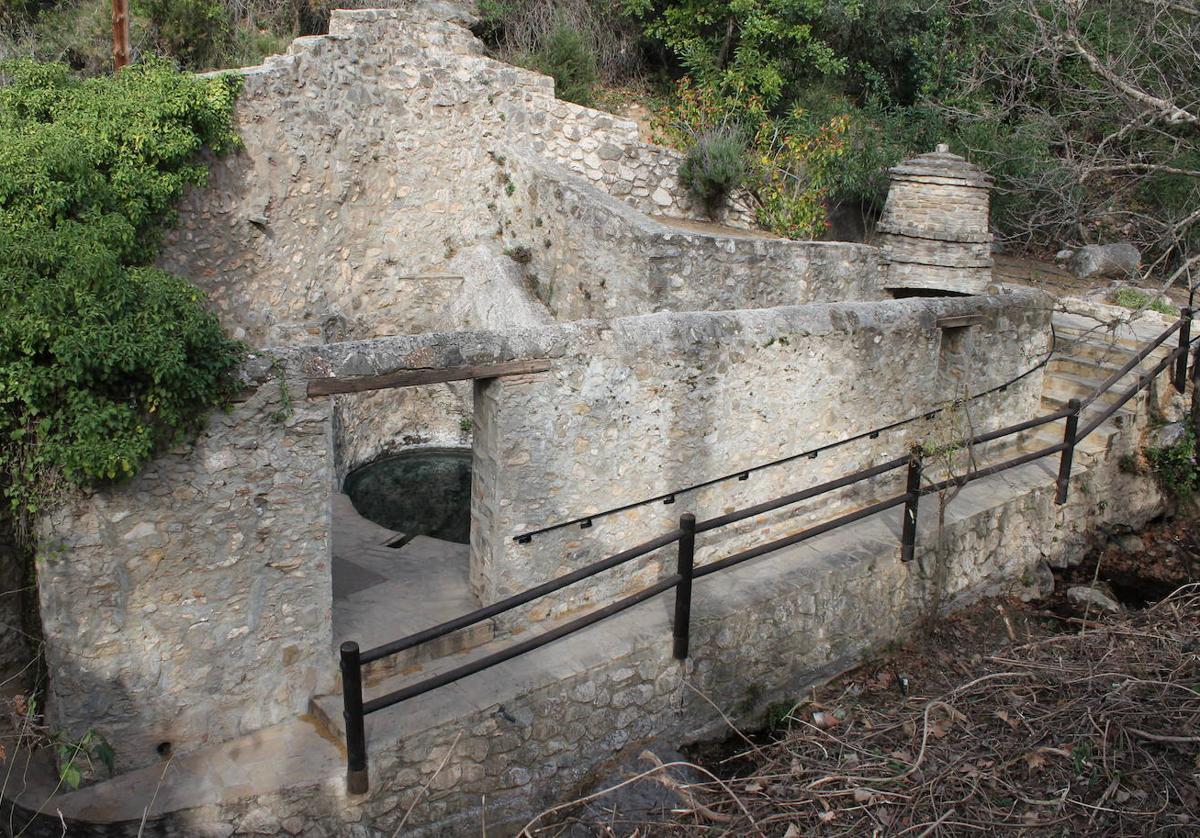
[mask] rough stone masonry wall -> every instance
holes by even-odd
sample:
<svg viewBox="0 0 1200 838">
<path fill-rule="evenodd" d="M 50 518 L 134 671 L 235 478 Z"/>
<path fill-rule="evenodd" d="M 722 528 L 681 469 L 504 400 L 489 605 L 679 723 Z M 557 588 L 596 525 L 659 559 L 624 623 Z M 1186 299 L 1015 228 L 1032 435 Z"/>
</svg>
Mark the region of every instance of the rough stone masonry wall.
<svg viewBox="0 0 1200 838">
<path fill-rule="evenodd" d="M 272 56 L 261 66 L 242 71 L 244 86 L 235 115 L 245 149 L 214 162 L 209 186 L 187 196 L 160 258 L 164 266 L 190 278 L 207 291 L 225 327 L 256 345 L 323 341 L 322 335 L 303 337 L 332 316 L 344 323 L 342 334 L 358 337 L 412 330 L 414 311 L 430 290 L 430 282 L 414 279 L 436 273 L 451 253 L 481 236 L 498 183 L 487 150 L 502 143 L 504 113 L 493 100 L 521 96 L 522 86 L 537 83 L 534 75 L 485 60 L 471 34 L 454 23 L 418 15 L 416 9 L 333 14 L 330 35 L 298 39 L 284 56 Z"/>
<path fill-rule="evenodd" d="M 904 454 L 912 442 L 940 429 L 947 438 L 996 427 L 1036 416 L 1041 391 L 1041 374 L 940 419 L 960 423 L 952 430 L 924 421 L 825 453 L 676 497 L 673 505 L 655 503 L 596 520 L 587 531 L 572 525 L 519 545 L 512 539 L 521 533 L 661 495 L 922 414 L 963 393 L 977 394 L 1033 368 L 1048 352 L 1050 304 L 1042 293 L 1026 291 L 986 298 L 827 305 L 748 311 L 649 315 L 597 324 L 579 323 L 549 373 L 492 380 L 476 389 L 475 424 L 478 435 L 473 508 L 472 585 L 483 602 L 499 599 L 672 530 L 682 511 L 704 518 L 783 495 Z M 744 532 L 721 541 L 706 535 L 701 553 L 767 539 L 779 525 L 792 528 L 809 513 L 828 517 L 839 495 L 748 522 Z M 564 599 L 571 607 L 645 585 L 662 571 L 663 550 Z M 983 322 L 948 336 L 935 323 L 940 315 L 980 314 Z M 898 472 L 846 492 L 840 499 L 881 493 Z M 526 616 L 545 617 L 548 603 Z"/>
<path fill-rule="evenodd" d="M 71 835 L 182 838 L 276 834 L 374 838 L 394 835 L 402 818 L 406 836 L 468 835 L 486 821 L 488 834 L 514 834 L 538 811 L 596 788 L 614 765 L 645 767 L 637 753 L 664 740 L 673 747 L 718 736 L 729 730 L 717 707 L 742 728 L 759 725 L 769 705 L 805 695 L 808 687 L 858 663 L 865 654 L 913 629 L 927 606 L 928 584 L 918 564 L 897 561 L 894 533 L 879 525 L 853 540 L 820 544 L 820 552 L 768 556 L 697 583 L 693 601 L 691 659 L 683 664 L 671 659 L 669 597 L 664 597 L 492 670 L 368 717 L 371 793 L 347 797 L 340 770 L 323 781 L 169 813 L 143 825 L 136 814 L 122 824 L 95 826 L 68 821 Z M 989 503 L 965 492 L 950 504 L 946 534 L 948 599 L 957 605 L 981 595 L 1036 592 L 1044 583 L 1048 567 L 1076 562 L 1106 532 L 1139 527 L 1162 510 L 1161 498 L 1151 478 L 1126 473 L 1113 455 L 1106 462 L 1076 471 L 1067 505 L 1055 506 L 1053 470 L 1031 479 L 1023 469 L 1016 488 Z M 57 816 L 43 817 L 29 834 L 49 838 L 62 832 Z M 881 549 L 874 534 L 891 542 Z"/>
<path fill-rule="evenodd" d="M 439 284 L 446 261 L 475 242 L 496 240 L 496 202 L 508 192 L 502 161 L 516 153 L 565 165 L 582 178 L 644 210 L 694 218 L 682 188 L 669 175 L 677 155 L 638 142 L 635 124 L 553 99 L 551 79 L 483 57 L 481 43 L 463 26 L 464 14 L 452 6 L 422 1 L 400 10 L 333 12 L 329 35 L 297 39 L 286 54 L 240 72 L 245 84 L 235 112 L 244 150 L 213 162 L 210 185 L 187 195 L 160 259 L 164 267 L 189 277 L 207 291 L 226 328 L 257 347 L 456 328 L 429 299 L 429 294 L 452 293 L 453 280 Z"/>
<path fill-rule="evenodd" d="M 428 778 L 441 771 L 408 820 L 413 835 L 463 835 L 480 822 L 482 800 L 490 828 L 518 830 L 535 812 L 594 788 L 612 762 L 646 768 L 636 755 L 655 740 L 678 746 L 728 733 L 728 722 L 715 707 L 742 728 L 760 725 L 769 705 L 806 695 L 808 687 L 857 664 L 864 654 L 913 630 L 928 604 L 929 584 L 918 563 L 899 563 L 893 533 L 878 525 L 875 530 L 892 544 L 892 552 L 875 544 L 844 542 L 802 555 L 769 556 L 736 571 L 703 579 L 696 587 L 692 613 L 691 658 L 685 666 L 671 659 L 669 596 L 498 670 L 484 683 L 461 682 L 458 696 L 431 694 L 428 701 L 405 709 L 414 718 L 381 718 L 372 742 L 372 793 L 365 798 L 318 802 L 306 811 L 335 813 L 388 836 Z M 952 505 L 945 537 L 948 562 L 947 601 L 959 605 L 978 596 L 1043 591 L 1049 565 L 1061 567 L 1078 560 L 1106 528 L 1139 527 L 1162 510 L 1161 496 L 1150 478 L 1123 473 L 1113 456 L 1107 465 L 1074 478 L 1068 505 L 1055 506 L 1052 472 L 991 507 L 965 495 Z M 272 800 L 278 814 L 295 814 L 300 807 Z"/>
<path fill-rule="evenodd" d="M 329 537 L 331 464 L 328 401 L 303 399 L 304 379 L 295 367 L 281 381 L 261 357 L 251 363 L 248 374 L 261 383 L 254 395 L 227 414 L 215 413 L 196 442 L 163 454 L 130 481 L 82 496 L 42 521 L 39 533 L 39 597 L 49 673 L 48 724 L 74 737 L 93 727 L 113 744 L 119 771 L 158 762 L 161 742 L 177 754 L 228 739 L 304 712 L 312 695 L 333 687 Z"/>
<path fill-rule="evenodd" d="M 335 397 L 334 425 L 335 473 L 339 490 L 348 471 L 402 449 L 421 446 L 457 447 L 470 444 L 473 415 L 471 382 L 454 382 Z M 495 253 L 489 245 L 480 244 L 458 253 L 446 266 L 453 273 L 438 279 L 434 287 L 441 288 L 453 281 L 456 295 L 438 300 L 436 319 L 429 313 L 414 332 L 429 331 L 437 322 L 450 324 L 440 329 L 487 330 L 535 326 L 552 322 L 551 314 L 528 290 L 517 262 Z"/>
<path fill-rule="evenodd" d="M 523 260 L 526 283 L 558 320 L 623 317 L 666 310 L 727 310 L 882 298 L 878 249 L 860 244 L 793 241 L 757 236 L 701 232 L 670 226 L 640 213 L 617 200 L 545 164 L 522 158 L 505 160 L 505 176 L 515 189 L 497 200 L 505 251 Z"/>
</svg>

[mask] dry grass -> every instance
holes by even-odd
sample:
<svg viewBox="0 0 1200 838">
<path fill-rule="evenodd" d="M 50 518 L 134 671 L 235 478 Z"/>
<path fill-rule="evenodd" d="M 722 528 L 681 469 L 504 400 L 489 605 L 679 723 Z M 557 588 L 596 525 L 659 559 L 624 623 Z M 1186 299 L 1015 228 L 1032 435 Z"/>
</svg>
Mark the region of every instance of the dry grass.
<svg viewBox="0 0 1200 838">
<path fill-rule="evenodd" d="M 669 767 L 650 767 L 645 779 L 671 787 L 678 805 L 671 813 L 653 820 L 624 818 L 610 806 L 603 814 L 596 805 L 550 826 L 545 817 L 529 827 L 528 835 L 830 836 L 1039 835 L 1196 835 L 1200 829 L 1200 585 L 1187 585 L 1151 608 L 1103 621 L 1067 620 L 1067 631 L 1028 630 L 1015 614 L 997 605 L 1007 642 L 979 653 L 955 634 L 841 679 L 825 701 L 808 700 L 791 709 L 787 731 L 771 742 L 747 747 L 707 767 L 720 779 Z"/>
</svg>

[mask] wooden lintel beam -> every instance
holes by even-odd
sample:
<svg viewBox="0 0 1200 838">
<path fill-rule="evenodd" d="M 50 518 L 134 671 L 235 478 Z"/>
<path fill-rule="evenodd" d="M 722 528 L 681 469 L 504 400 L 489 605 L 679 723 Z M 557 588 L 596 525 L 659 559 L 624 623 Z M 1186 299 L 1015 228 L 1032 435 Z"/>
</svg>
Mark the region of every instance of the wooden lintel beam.
<svg viewBox="0 0 1200 838">
<path fill-rule="evenodd" d="M 550 362 L 544 359 L 535 359 L 482 365 L 429 369 L 403 370 L 379 375 L 310 379 L 307 386 L 307 396 L 313 397 L 363 392 L 383 389 L 441 383 L 452 381 L 494 378 L 504 376 L 544 372 L 551 369 Z"/>
<path fill-rule="evenodd" d="M 984 315 L 970 314 L 969 315 L 947 316 L 936 319 L 936 326 L 941 329 L 954 328 L 960 328 L 968 326 L 979 325 L 985 322 Z"/>
</svg>

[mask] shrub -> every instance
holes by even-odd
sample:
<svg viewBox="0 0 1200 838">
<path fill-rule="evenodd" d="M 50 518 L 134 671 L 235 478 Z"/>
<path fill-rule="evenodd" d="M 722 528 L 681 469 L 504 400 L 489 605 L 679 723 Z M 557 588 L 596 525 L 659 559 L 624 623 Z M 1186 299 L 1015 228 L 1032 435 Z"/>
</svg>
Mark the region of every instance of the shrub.
<svg viewBox="0 0 1200 838">
<path fill-rule="evenodd" d="M 148 18 L 152 37 L 158 52 L 175 57 L 185 66 L 200 69 L 217 66 L 229 51 L 234 42 L 234 29 L 229 7 L 216 0 L 135 0 L 134 9 Z"/>
<path fill-rule="evenodd" d="M 641 24 L 628 13 L 623 3 L 610 0 L 480 0 L 478 7 L 479 24 L 474 29 L 502 60 L 517 63 L 539 51 L 556 28 L 566 27 L 580 34 L 593 52 L 599 74 L 607 81 L 617 83 L 637 73 L 642 68 Z"/>
<path fill-rule="evenodd" d="M 560 23 L 550 32 L 530 59 L 529 65 L 541 72 L 554 78 L 557 98 L 589 107 L 594 101 L 594 89 L 598 81 L 595 52 L 588 40 L 581 32 L 565 23 Z"/>
<path fill-rule="evenodd" d="M 1150 447 L 1146 449 L 1146 458 L 1160 487 L 1167 493 L 1184 500 L 1189 499 L 1200 485 L 1200 473 L 1197 469 L 1196 459 L 1195 438 L 1188 428 L 1176 443 L 1168 446 Z"/>
<path fill-rule="evenodd" d="M 197 427 L 205 412 L 230 394 L 241 347 L 225 337 L 196 287 L 153 266 L 159 240 L 185 187 L 205 182 L 208 170 L 197 154 L 206 146 L 219 153 L 237 144 L 231 124 L 237 81 L 230 77 L 202 79 L 177 72 L 161 61 L 133 65 L 112 78 L 77 79 L 64 66 L 23 61 L 5 66 L 9 82 L 0 89 L 0 466 L 8 508 L 20 522 L 64 489 L 129 476 L 168 442 Z"/>
<path fill-rule="evenodd" d="M 730 193 L 742 185 L 747 173 L 746 158 L 746 143 L 740 130 L 728 127 L 721 127 L 704 132 L 689 150 L 679 169 L 679 179 L 698 198 L 704 203 L 710 215 Z"/>
</svg>

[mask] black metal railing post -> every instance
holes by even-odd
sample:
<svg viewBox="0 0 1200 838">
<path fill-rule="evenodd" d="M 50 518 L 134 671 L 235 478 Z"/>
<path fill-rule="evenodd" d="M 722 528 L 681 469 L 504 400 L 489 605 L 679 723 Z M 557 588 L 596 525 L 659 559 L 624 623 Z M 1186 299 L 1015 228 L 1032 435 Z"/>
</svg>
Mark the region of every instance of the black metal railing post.
<svg viewBox="0 0 1200 838">
<path fill-rule="evenodd" d="M 340 645 L 340 662 L 343 687 L 344 717 L 347 751 L 347 791 L 351 794 L 365 794 L 369 786 L 365 732 L 365 719 L 363 707 L 360 649 L 356 642 L 348 641 Z"/>
<path fill-rule="evenodd" d="M 1067 403 L 1071 413 L 1065 418 L 1064 447 L 1061 453 L 1059 474 L 1057 480 L 1055 504 L 1060 505 L 1066 504 L 1073 459 L 1073 455 L 1077 437 L 1081 403 L 1079 399 L 1072 399 Z"/>
<path fill-rule="evenodd" d="M 1180 353 L 1177 359 L 1173 379 L 1175 388 L 1180 394 L 1186 390 L 1190 336 L 1190 330 L 1193 313 L 1191 306 L 1186 306 L 1180 309 L 1182 323 L 1179 333 L 1179 341 Z"/>
<path fill-rule="evenodd" d="M 1193 353 L 1191 373 L 1192 387 L 1193 387 L 1190 408 L 1190 421 L 1193 434 L 1196 438 L 1200 438 L 1200 344 Z"/>
<path fill-rule="evenodd" d="M 678 660 L 683 660 L 688 657 L 692 587 L 694 568 L 696 521 L 694 514 L 686 513 L 679 518 L 680 537 L 678 547 L 677 573 L 680 579 L 676 586 L 676 595 L 673 622 L 673 657 Z"/>
<path fill-rule="evenodd" d="M 901 562 L 909 562 L 914 558 L 923 462 L 923 452 L 920 445 L 912 447 L 907 471 L 906 490 L 901 540 Z"/>
</svg>

